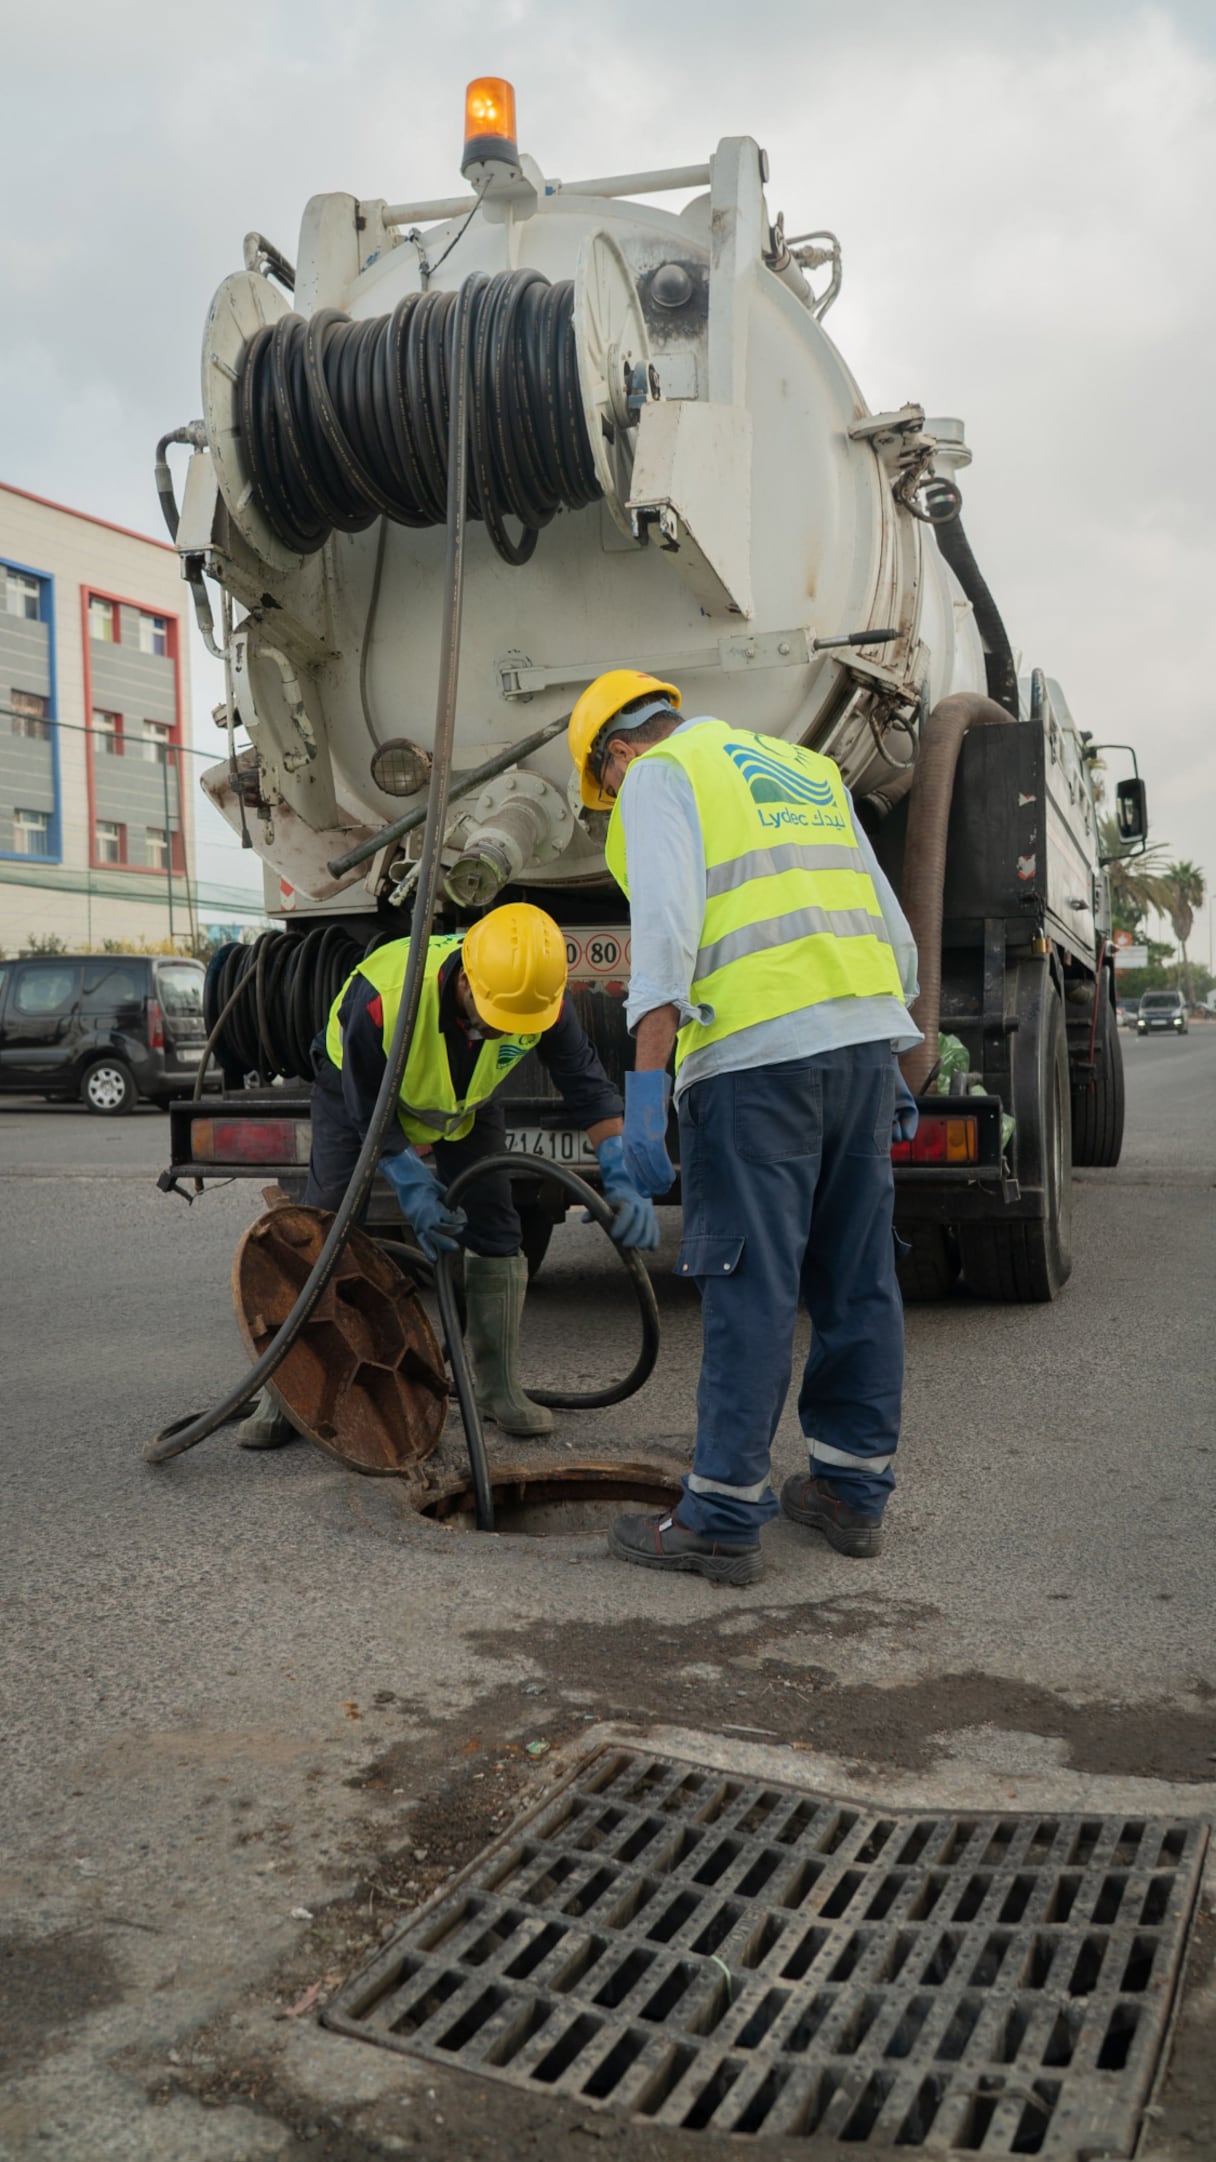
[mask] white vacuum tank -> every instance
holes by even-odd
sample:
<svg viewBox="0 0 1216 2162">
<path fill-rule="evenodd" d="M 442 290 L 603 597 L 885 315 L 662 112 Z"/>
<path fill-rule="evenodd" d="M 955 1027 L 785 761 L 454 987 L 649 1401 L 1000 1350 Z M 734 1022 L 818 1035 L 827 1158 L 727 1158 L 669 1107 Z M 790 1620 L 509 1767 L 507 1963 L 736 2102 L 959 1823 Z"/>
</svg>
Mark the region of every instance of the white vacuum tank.
<svg viewBox="0 0 1216 2162">
<path fill-rule="evenodd" d="M 873 417 L 821 321 L 839 286 L 839 251 L 829 234 L 789 243 L 766 203 L 766 158 L 751 138 L 723 140 L 705 167 L 569 184 L 546 178 L 504 126 L 469 145 L 467 197 L 401 206 L 336 194 L 314 198 L 305 210 L 295 271 L 257 234 L 211 306 L 203 347 L 204 427 L 196 433 L 176 542 L 198 593 L 203 572 L 221 584 L 229 714 L 254 747 L 206 774 L 206 790 L 297 898 L 364 907 L 385 882 L 388 854 L 335 880 L 327 862 L 424 799 L 440 653 L 444 529 L 377 518 L 361 532 L 335 531 L 311 554 L 292 551 L 263 513 L 241 424 L 240 379 L 248 341 L 260 325 L 333 308 L 358 321 L 389 317 L 406 294 L 455 291 L 471 274 L 536 269 L 549 281 L 572 281 L 578 395 L 601 498 L 555 515 L 522 568 L 502 560 L 482 522 L 467 529 L 455 779 L 569 711 L 582 687 L 603 669 L 635 665 L 679 684 L 686 709 L 811 745 L 835 759 L 855 793 L 903 790 L 924 714 L 948 691 L 985 690 L 984 656 L 971 608 L 937 550 L 925 488 L 968 461 L 958 422 L 927 422 L 918 406 Z M 509 870 L 532 887 L 559 889 L 603 881 L 603 818 L 581 812 L 562 735 L 450 811 L 451 849 L 507 821 Z M 678 213 L 630 197 L 693 189 Z"/>
</svg>

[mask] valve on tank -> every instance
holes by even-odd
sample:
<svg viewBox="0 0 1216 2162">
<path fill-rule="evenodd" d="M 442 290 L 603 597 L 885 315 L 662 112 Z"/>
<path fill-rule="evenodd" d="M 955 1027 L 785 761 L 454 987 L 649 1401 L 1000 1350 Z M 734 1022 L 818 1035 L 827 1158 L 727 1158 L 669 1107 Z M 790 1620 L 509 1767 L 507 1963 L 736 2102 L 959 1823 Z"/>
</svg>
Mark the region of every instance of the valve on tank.
<svg viewBox="0 0 1216 2162">
<path fill-rule="evenodd" d="M 462 821 L 457 837 L 460 852 L 445 876 L 445 889 L 450 899 L 464 907 L 489 905 L 506 884 L 518 878 L 528 866 L 542 866 L 555 860 L 569 844 L 574 831 L 574 819 L 568 804 L 554 787 L 537 774 L 515 770 L 493 782 L 479 796 Z"/>
</svg>

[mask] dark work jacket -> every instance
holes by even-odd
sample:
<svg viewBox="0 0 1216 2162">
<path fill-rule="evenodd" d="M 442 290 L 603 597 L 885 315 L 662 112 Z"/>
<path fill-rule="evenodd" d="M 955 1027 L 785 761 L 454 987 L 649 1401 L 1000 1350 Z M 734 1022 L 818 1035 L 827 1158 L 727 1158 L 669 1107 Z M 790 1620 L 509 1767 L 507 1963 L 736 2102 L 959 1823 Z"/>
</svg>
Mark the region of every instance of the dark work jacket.
<svg viewBox="0 0 1216 2162">
<path fill-rule="evenodd" d="M 356 971 L 338 1013 L 343 1035 L 343 1060 L 340 1077 L 325 1052 L 323 1036 L 314 1042 L 314 1069 L 326 1068 L 331 1084 L 339 1081 L 346 1109 L 361 1132 L 367 1131 L 385 1070 L 382 1006 L 379 991 Z M 556 1022 L 540 1038 L 535 1051 L 559 1092 L 575 1126 L 583 1128 L 623 1115 L 623 1103 L 579 1021 L 567 994 Z M 465 1095 L 482 1045 L 460 1010 L 456 987 L 462 959 L 458 950 L 445 961 L 439 976 L 440 1024 L 457 1099 Z M 383 1144 L 383 1154 L 396 1153 L 410 1144 L 395 1120 Z"/>
</svg>

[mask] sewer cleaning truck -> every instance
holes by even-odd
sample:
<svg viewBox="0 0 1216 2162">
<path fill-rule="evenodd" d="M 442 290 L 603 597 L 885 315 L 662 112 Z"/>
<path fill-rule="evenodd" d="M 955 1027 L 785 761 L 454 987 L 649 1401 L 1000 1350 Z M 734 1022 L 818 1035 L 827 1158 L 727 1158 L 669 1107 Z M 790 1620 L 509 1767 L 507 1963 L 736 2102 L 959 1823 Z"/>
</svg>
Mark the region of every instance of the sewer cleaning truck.
<svg viewBox="0 0 1216 2162">
<path fill-rule="evenodd" d="M 220 753 L 201 786 L 266 868 L 268 905 L 283 926 L 254 947 L 225 947 L 209 968 L 207 1006 L 226 1091 L 174 1116 L 172 1176 L 298 1175 L 307 1157 L 308 1045 L 348 971 L 372 944 L 407 932 L 433 775 L 436 688 L 452 626 L 447 539 L 448 441 L 458 300 L 468 286 L 468 476 L 452 768 L 446 782 L 440 927 L 457 928 L 500 900 L 534 900 L 564 928 L 575 1004 L 611 1073 L 631 1058 L 623 1008 L 631 955 L 627 906 L 604 868 L 605 815 L 582 807 L 563 727 L 580 690 L 604 669 L 630 664 L 681 686 L 685 709 L 813 748 L 836 761 L 918 940 L 922 1047 L 903 1062 L 922 1109 L 918 1137 L 895 1151 L 905 1294 L 941 1296 L 960 1275 L 980 1297 L 1050 1300 L 1069 1276 L 1071 1167 L 1118 1161 L 1124 1113 L 1107 895 L 1095 816 L 1093 731 L 1080 732 L 1057 681 L 1037 666 L 1022 669 L 964 534 L 960 477 L 971 460 L 962 423 L 913 404 L 871 413 L 824 324 L 842 284 L 841 246 L 829 230 L 788 233 L 757 141 L 723 139 L 705 164 L 568 181 L 550 176 L 517 144 L 512 86 L 487 77 L 469 87 L 461 193 L 408 203 L 328 193 L 307 203 L 293 260 L 258 232 L 211 302 L 202 339 L 202 417 L 168 433 L 157 449 L 157 482 L 204 638 L 224 668 Z M 528 1254 L 535 1268 L 566 1197 L 527 1173 L 527 1160 L 584 1161 L 536 1059 L 520 1064 L 506 1094 Z M 1136 777 L 1117 783 L 1118 830 L 1129 849 L 1145 834 L 1144 788 Z M 183 478 L 169 463 L 173 443 L 190 447 Z"/>
</svg>

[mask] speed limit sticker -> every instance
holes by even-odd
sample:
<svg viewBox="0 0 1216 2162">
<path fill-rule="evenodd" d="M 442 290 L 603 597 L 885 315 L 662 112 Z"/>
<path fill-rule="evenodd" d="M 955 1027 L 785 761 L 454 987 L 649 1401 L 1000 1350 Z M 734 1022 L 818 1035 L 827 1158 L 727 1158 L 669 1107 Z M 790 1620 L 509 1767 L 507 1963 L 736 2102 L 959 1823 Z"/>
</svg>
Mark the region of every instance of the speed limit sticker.
<svg viewBox="0 0 1216 2162">
<path fill-rule="evenodd" d="M 568 967 L 571 976 L 580 978 L 617 977 L 629 974 L 631 943 L 628 930 L 624 926 L 582 931 L 566 930 L 565 937 Z"/>
</svg>

